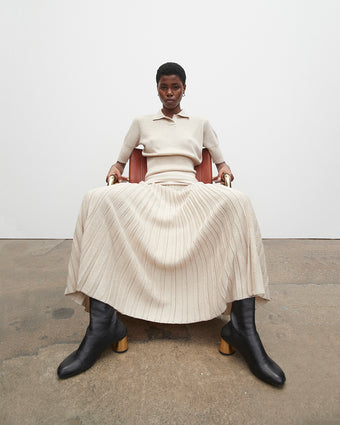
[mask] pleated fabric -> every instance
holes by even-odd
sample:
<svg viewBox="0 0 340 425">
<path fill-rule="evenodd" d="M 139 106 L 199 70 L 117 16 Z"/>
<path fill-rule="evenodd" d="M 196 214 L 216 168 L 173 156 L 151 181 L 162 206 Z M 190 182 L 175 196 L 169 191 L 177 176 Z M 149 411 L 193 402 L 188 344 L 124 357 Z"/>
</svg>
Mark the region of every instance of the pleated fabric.
<svg viewBox="0 0 340 425">
<path fill-rule="evenodd" d="M 257 221 L 249 198 L 241 192 L 218 185 L 196 183 L 183 186 L 171 186 L 141 182 L 137 184 L 118 184 L 93 190 L 84 197 L 75 231 L 69 267 L 69 274 L 65 293 L 81 304 L 85 304 L 88 296 L 109 304 L 122 313 L 136 318 L 163 323 L 190 323 L 212 319 L 225 311 L 227 303 L 252 296 L 269 299 L 268 282 L 263 245 Z"/>
</svg>

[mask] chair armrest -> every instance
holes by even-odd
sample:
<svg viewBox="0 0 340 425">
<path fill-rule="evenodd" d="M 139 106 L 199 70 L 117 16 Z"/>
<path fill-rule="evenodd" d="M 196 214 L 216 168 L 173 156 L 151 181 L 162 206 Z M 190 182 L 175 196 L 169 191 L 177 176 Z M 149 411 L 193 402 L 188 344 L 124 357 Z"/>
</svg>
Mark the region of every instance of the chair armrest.
<svg viewBox="0 0 340 425">
<path fill-rule="evenodd" d="M 231 187 L 231 178 L 229 174 L 225 173 L 224 175 L 223 173 L 222 181 L 224 181 L 225 186 L 229 187 L 230 189 Z"/>
<path fill-rule="evenodd" d="M 231 178 L 229 174 L 225 173 L 224 173 L 220 182 L 220 184 L 222 184 L 229 188 L 231 188 Z M 213 180 L 213 183 L 218 183 L 217 178 L 216 176 Z"/>
<path fill-rule="evenodd" d="M 117 180 L 117 176 L 115 175 L 110 175 L 107 183 L 108 186 L 119 183 Z M 129 182 L 129 179 L 123 176 L 121 176 L 121 181 L 119 182 Z"/>
<path fill-rule="evenodd" d="M 115 184 L 117 180 L 117 176 L 115 175 L 110 175 L 108 179 L 107 185 L 109 186 Z"/>
</svg>

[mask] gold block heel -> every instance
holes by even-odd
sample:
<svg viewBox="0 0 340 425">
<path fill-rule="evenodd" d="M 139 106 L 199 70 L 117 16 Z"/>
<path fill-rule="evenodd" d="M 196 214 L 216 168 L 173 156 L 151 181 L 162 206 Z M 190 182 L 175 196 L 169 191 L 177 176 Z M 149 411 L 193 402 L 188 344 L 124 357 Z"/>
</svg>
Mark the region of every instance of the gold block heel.
<svg viewBox="0 0 340 425">
<path fill-rule="evenodd" d="M 113 344 L 113 350 L 118 353 L 123 353 L 127 351 L 128 349 L 128 345 L 127 336 L 124 337 L 124 338 L 117 342 Z"/>
<path fill-rule="evenodd" d="M 234 354 L 235 350 L 233 347 L 222 338 L 221 337 L 221 341 L 219 350 L 221 354 L 226 355 L 230 355 Z"/>
</svg>

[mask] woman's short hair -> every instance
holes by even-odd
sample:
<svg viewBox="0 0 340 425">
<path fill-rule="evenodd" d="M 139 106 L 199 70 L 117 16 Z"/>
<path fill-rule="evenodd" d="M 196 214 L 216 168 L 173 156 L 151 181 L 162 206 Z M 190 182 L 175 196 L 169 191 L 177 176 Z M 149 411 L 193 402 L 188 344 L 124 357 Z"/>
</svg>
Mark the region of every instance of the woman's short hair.
<svg viewBox="0 0 340 425">
<path fill-rule="evenodd" d="M 156 76 L 156 80 L 157 84 L 162 76 L 167 75 L 165 76 L 172 75 L 177 75 L 181 80 L 183 84 L 184 85 L 185 85 L 186 79 L 186 75 L 184 70 L 179 64 L 172 62 L 167 62 L 162 65 L 158 68 Z"/>
</svg>

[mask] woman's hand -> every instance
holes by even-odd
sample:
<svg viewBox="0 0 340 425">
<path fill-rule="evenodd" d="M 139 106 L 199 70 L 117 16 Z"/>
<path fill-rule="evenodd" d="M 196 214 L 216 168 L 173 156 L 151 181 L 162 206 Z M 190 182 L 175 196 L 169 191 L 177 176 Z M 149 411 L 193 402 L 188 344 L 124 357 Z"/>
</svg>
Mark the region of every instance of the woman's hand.
<svg viewBox="0 0 340 425">
<path fill-rule="evenodd" d="M 220 182 L 224 184 L 223 174 L 228 174 L 230 177 L 231 181 L 235 180 L 234 179 L 234 177 L 229 166 L 224 162 L 222 163 L 216 164 L 217 169 L 218 173 L 218 176 L 214 177 L 213 181 L 214 180 L 217 180 L 217 182 Z"/>
<path fill-rule="evenodd" d="M 126 180 L 122 175 L 124 168 L 125 164 L 124 164 L 117 162 L 113 165 L 112 165 L 108 173 L 106 178 L 106 182 L 108 183 L 109 177 L 113 175 L 116 177 L 116 178 L 113 184 L 122 182 L 124 179 Z"/>
</svg>

